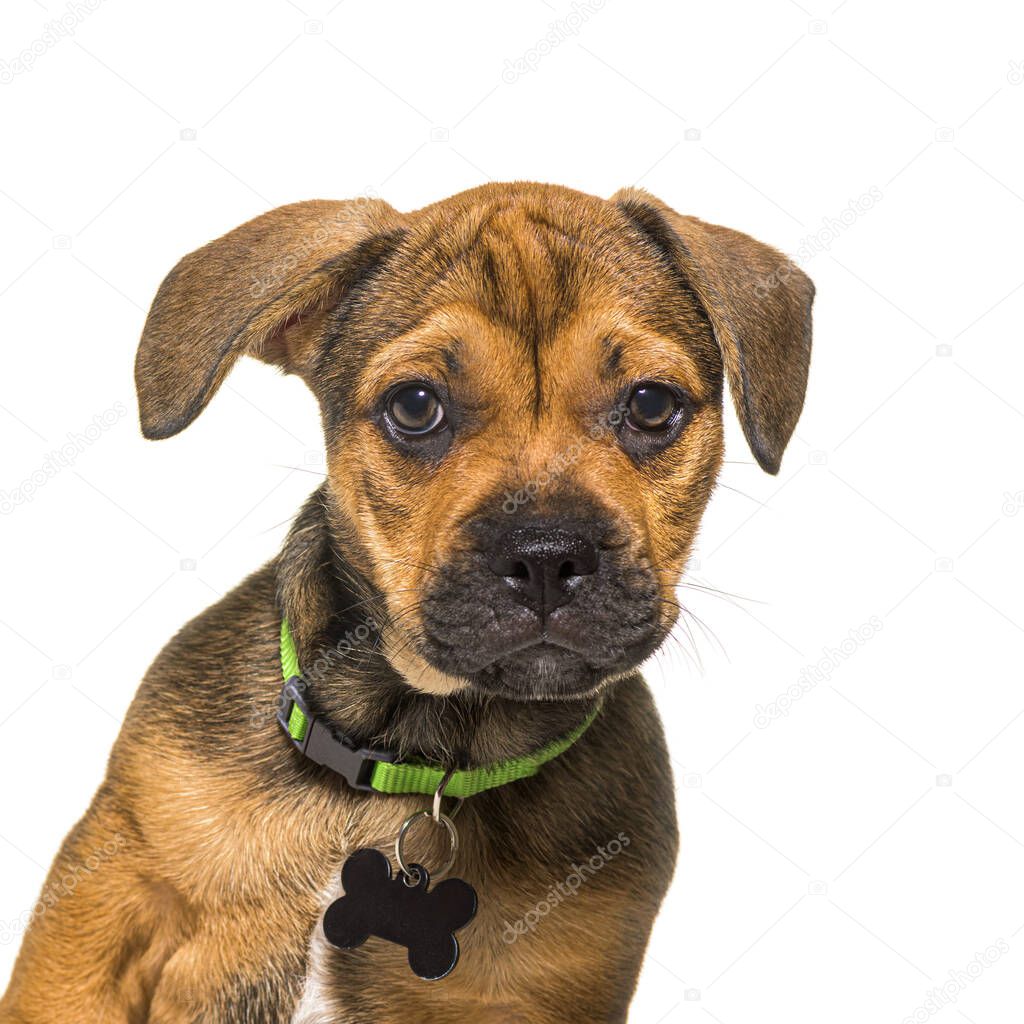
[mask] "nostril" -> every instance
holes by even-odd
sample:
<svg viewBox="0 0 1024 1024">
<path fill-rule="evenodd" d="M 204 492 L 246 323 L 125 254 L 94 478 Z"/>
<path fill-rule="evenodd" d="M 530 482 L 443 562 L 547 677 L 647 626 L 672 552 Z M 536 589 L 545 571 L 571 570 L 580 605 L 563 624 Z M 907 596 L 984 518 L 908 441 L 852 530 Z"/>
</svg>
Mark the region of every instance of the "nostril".
<svg viewBox="0 0 1024 1024">
<path fill-rule="evenodd" d="M 488 562 L 491 571 L 500 576 L 508 578 L 529 579 L 531 572 L 528 562 L 523 559 L 500 553 L 491 557 Z"/>
<path fill-rule="evenodd" d="M 580 542 L 576 544 L 576 550 L 564 553 L 567 557 L 563 557 L 559 564 L 557 574 L 558 578 L 564 580 L 593 574 L 598 569 L 599 557 L 596 547 L 580 539 Z"/>
<path fill-rule="evenodd" d="M 559 528 L 529 526 L 514 528 L 499 537 L 486 562 L 492 572 L 502 577 L 515 593 L 518 600 L 539 612 L 542 618 L 555 609 L 571 601 L 582 584 L 582 578 L 597 572 L 600 555 L 596 547 L 585 535 Z"/>
</svg>

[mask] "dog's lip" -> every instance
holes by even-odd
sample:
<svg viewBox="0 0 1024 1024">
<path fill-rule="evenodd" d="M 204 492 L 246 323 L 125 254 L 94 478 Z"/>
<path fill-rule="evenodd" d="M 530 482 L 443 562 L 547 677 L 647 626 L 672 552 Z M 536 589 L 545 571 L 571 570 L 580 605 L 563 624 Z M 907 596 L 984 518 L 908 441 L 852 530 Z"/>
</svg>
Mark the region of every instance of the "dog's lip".
<svg viewBox="0 0 1024 1024">
<path fill-rule="evenodd" d="M 483 671 L 502 659 L 522 651 L 538 648 L 547 648 L 551 651 L 563 650 L 586 660 L 588 651 L 580 645 L 574 643 L 566 636 L 559 631 L 554 633 L 548 629 L 525 632 L 521 635 L 504 643 L 499 644 L 487 651 L 485 657 L 479 663 L 467 666 L 466 671 L 471 674 Z M 433 644 L 438 644 L 443 647 L 449 646 L 428 633 L 426 638 Z"/>
<path fill-rule="evenodd" d="M 577 655 L 582 656 L 586 653 L 584 649 L 573 643 L 567 636 L 544 630 L 534 635 L 525 637 L 504 646 L 495 653 L 495 660 L 527 649 L 549 647 L 547 648 L 566 650 Z"/>
<path fill-rule="evenodd" d="M 519 635 L 485 652 L 479 652 L 478 657 L 469 663 L 464 659 L 455 667 L 444 664 L 443 651 L 455 648 L 426 631 L 417 644 L 423 657 L 444 672 L 455 674 L 483 692 L 515 700 L 560 699 L 576 699 L 595 696 L 609 684 L 635 670 L 639 663 L 657 647 L 659 641 L 651 642 L 653 636 L 629 645 L 606 665 L 593 663 L 593 651 L 583 651 L 566 637 L 535 628 L 527 635 Z M 508 661 L 524 650 L 527 661 L 536 658 L 538 670 L 543 659 L 568 658 L 567 665 L 575 661 L 577 670 L 589 678 L 589 684 L 555 692 L 550 685 L 551 679 L 537 687 L 523 687 L 507 680 Z M 521 664 L 513 669 L 515 676 L 527 668 Z M 419 646 L 425 640 L 434 651 Z"/>
<path fill-rule="evenodd" d="M 570 621 L 563 626 L 560 616 L 564 609 L 558 608 L 544 622 L 535 617 L 532 622 L 506 623 L 501 635 L 492 635 L 492 642 L 483 649 L 477 649 L 475 659 L 461 659 L 461 664 L 455 671 L 466 679 L 487 670 L 497 662 L 521 652 L 536 650 L 538 657 L 543 657 L 545 650 L 551 654 L 560 651 L 573 655 L 585 664 L 594 665 L 595 649 L 572 630 Z M 421 655 L 444 671 L 453 671 L 452 667 L 435 661 L 437 651 L 454 651 L 457 645 L 433 634 L 427 627 L 415 644 Z M 626 643 L 624 650 L 647 646 L 650 631 L 645 631 L 645 635 Z M 644 620 L 641 625 L 655 627 L 656 619 Z M 646 654 L 655 648 L 649 647 Z"/>
</svg>

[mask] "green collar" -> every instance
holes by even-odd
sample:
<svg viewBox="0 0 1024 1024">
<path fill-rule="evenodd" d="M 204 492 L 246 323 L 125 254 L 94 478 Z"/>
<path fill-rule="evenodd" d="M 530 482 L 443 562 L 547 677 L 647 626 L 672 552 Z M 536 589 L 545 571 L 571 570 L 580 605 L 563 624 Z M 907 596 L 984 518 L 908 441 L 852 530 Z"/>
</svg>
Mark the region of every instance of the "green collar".
<svg viewBox="0 0 1024 1024">
<path fill-rule="evenodd" d="M 302 677 L 294 642 L 287 620 L 282 619 L 280 643 L 281 664 L 284 677 L 278 720 L 296 748 L 307 757 L 343 776 L 352 788 L 387 794 L 435 794 L 449 772 L 444 766 L 396 761 L 393 752 L 359 747 L 312 714 L 304 698 L 306 685 Z M 486 790 L 535 775 L 542 766 L 567 750 L 583 735 L 599 713 L 597 706 L 577 728 L 534 752 L 489 766 L 453 771 L 444 788 L 444 795 L 459 798 L 469 797 Z"/>
</svg>

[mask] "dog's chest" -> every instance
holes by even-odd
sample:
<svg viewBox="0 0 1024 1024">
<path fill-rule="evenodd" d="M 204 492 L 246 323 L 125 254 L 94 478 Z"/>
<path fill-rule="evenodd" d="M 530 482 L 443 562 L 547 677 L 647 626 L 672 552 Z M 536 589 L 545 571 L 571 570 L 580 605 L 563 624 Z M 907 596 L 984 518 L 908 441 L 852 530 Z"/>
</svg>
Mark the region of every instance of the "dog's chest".
<svg viewBox="0 0 1024 1024">
<path fill-rule="evenodd" d="M 309 936 L 304 983 L 288 1024 L 389 1024 L 421 1019 L 427 1006 L 437 1021 L 438 1006 L 451 1007 L 451 1021 L 473 1020 L 479 1024 L 513 1024 L 527 1020 L 525 1002 L 538 974 L 549 970 L 552 953 L 547 941 L 584 943 L 573 912 L 559 914 L 540 929 L 537 922 L 553 911 L 550 886 L 538 868 L 536 884 L 531 887 L 517 870 L 514 880 L 491 876 L 488 883 L 480 886 L 480 909 L 475 919 L 457 934 L 460 948 L 459 962 L 449 977 L 433 982 L 417 978 L 410 969 L 405 947 L 372 937 L 356 949 L 336 949 L 325 939 L 322 913 L 344 893 L 339 862 L 329 885 L 320 893 L 320 911 Z M 582 910 L 588 899 L 581 892 L 576 909 Z M 510 890 L 520 895 L 510 900 Z"/>
<path fill-rule="evenodd" d="M 332 994 L 329 962 L 330 948 L 323 934 L 321 913 L 313 928 L 308 945 L 305 981 L 290 1024 L 341 1024 L 344 1020 L 343 1011 Z M 340 878 L 341 865 L 339 864 L 332 883 L 322 894 L 323 910 L 344 893 Z"/>
</svg>

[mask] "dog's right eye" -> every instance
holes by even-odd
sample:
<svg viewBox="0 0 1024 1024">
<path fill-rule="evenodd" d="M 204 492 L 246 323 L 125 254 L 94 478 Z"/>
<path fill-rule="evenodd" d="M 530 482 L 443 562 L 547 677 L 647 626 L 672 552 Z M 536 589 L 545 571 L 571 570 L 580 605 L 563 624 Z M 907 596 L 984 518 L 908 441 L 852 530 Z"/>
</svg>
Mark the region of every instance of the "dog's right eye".
<svg viewBox="0 0 1024 1024">
<path fill-rule="evenodd" d="M 386 414 L 397 431 L 410 435 L 420 435 L 432 432 L 445 422 L 445 412 L 444 407 L 437 395 L 429 387 L 420 384 L 404 385 L 392 392 L 385 405 Z"/>
</svg>

